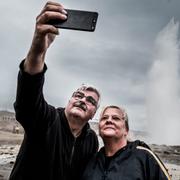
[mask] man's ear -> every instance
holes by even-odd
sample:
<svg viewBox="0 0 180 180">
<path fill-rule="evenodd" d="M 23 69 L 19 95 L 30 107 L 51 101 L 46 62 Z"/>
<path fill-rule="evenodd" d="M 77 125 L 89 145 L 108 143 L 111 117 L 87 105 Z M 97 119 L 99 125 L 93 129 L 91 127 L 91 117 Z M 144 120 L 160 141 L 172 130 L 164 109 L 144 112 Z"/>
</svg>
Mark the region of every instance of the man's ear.
<svg viewBox="0 0 180 180">
<path fill-rule="evenodd" d="M 93 113 L 91 118 L 92 120 L 95 114 L 96 114 L 97 108 Z"/>
</svg>

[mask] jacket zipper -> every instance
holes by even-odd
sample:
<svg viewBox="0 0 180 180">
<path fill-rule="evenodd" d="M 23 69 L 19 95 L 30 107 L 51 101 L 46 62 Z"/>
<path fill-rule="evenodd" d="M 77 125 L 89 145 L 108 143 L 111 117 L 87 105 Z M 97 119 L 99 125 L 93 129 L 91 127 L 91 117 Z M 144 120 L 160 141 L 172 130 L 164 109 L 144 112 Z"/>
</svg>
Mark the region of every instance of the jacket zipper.
<svg viewBox="0 0 180 180">
<path fill-rule="evenodd" d="M 108 170 L 105 170 L 103 175 L 102 178 L 104 180 L 106 180 L 108 175 Z"/>
<path fill-rule="evenodd" d="M 70 157 L 70 168 L 71 166 L 74 153 L 75 146 L 76 140 L 76 139 L 75 137 L 73 144 Z"/>
</svg>

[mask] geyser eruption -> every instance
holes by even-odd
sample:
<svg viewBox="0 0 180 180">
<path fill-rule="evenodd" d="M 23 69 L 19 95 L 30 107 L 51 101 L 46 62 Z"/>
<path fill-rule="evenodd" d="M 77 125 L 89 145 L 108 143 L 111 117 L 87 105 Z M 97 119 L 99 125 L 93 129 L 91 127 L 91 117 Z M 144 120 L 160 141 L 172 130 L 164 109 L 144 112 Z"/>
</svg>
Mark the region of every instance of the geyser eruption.
<svg viewBox="0 0 180 180">
<path fill-rule="evenodd" d="M 158 35 L 155 42 L 154 57 L 154 62 L 151 69 L 149 73 L 149 81 L 147 97 L 147 115 L 149 132 L 151 136 L 151 143 L 165 144 L 172 145 L 176 145 L 180 144 L 180 112 L 179 93 L 178 95 L 179 89 L 178 73 L 179 65 L 179 43 L 178 39 L 179 23 L 175 23 L 173 18 L 169 23 Z"/>
</svg>

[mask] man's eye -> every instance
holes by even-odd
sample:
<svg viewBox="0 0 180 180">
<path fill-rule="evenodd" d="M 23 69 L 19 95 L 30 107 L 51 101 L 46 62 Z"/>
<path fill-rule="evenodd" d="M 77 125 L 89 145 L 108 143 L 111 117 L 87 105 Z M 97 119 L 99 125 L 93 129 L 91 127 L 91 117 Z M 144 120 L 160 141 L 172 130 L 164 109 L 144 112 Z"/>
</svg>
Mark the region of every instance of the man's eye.
<svg viewBox="0 0 180 180">
<path fill-rule="evenodd" d="M 91 97 L 87 97 L 87 101 L 93 104 L 94 102 L 94 101 Z"/>
<path fill-rule="evenodd" d="M 80 98 L 82 98 L 82 95 L 80 94 L 76 94 L 75 97 Z"/>
<path fill-rule="evenodd" d="M 84 96 L 82 94 L 78 93 L 74 93 L 74 97 L 77 98 L 82 99 Z"/>
<path fill-rule="evenodd" d="M 88 102 L 95 106 L 96 106 L 96 101 L 90 96 L 89 95 L 86 99 Z"/>
</svg>

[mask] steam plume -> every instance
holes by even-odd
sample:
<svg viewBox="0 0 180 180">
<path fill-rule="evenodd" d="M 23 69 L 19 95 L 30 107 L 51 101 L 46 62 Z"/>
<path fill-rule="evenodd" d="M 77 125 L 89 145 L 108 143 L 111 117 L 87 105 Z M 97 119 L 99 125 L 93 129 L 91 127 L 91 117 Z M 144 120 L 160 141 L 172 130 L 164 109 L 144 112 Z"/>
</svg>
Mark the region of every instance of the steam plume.
<svg viewBox="0 0 180 180">
<path fill-rule="evenodd" d="M 179 136 L 180 128 L 180 104 L 178 99 L 179 97 L 178 92 L 179 88 L 178 83 L 179 54 L 178 37 L 179 23 L 175 23 L 173 18 L 169 23 L 158 35 L 155 42 L 154 59 L 154 63 L 149 74 L 149 83 L 147 99 L 147 114 L 149 131 L 151 135 L 151 140 L 153 143 L 175 145 L 180 144 L 180 134 Z"/>
</svg>

